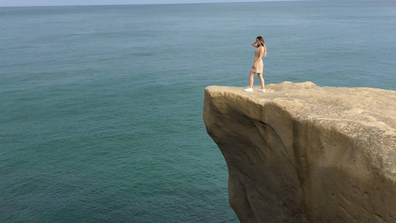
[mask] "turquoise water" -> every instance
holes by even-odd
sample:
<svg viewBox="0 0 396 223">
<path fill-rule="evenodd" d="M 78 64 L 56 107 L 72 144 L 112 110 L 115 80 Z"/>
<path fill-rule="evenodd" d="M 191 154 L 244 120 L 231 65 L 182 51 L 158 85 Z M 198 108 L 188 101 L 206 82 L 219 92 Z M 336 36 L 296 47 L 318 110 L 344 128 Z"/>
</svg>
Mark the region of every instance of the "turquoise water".
<svg viewBox="0 0 396 223">
<path fill-rule="evenodd" d="M 311 81 L 322 86 L 370 87 L 396 90 L 396 28 L 396 2 L 367 1 L 363 2 L 288 2 L 115 6 L 49 7 L 0 8 L 0 222 L 240 222 L 228 204 L 227 183 L 228 175 L 226 163 L 215 143 L 207 134 L 202 118 L 204 87 L 211 85 L 228 85 L 246 87 L 255 49 L 250 45 L 259 34 L 265 38 L 268 54 L 264 61 L 264 77 L 267 83 Z M 254 84 L 259 85 L 257 75 Z"/>
</svg>

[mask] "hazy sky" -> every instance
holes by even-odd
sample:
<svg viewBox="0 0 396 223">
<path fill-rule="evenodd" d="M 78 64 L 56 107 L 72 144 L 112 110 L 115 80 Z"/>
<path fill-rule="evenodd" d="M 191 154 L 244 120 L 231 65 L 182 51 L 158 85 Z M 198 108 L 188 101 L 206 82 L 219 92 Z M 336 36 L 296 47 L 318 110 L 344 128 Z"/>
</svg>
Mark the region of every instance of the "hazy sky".
<svg viewBox="0 0 396 223">
<path fill-rule="evenodd" d="M 0 7 L 5 6 L 46 6 L 69 5 L 104 5 L 127 4 L 159 4 L 180 3 L 199 3 L 222 2 L 258 2 L 269 1 L 267 0 L 250 0 L 246 1 L 240 0 L 0 0 Z M 270 0 L 273 1 L 282 1 L 280 0 Z"/>
</svg>

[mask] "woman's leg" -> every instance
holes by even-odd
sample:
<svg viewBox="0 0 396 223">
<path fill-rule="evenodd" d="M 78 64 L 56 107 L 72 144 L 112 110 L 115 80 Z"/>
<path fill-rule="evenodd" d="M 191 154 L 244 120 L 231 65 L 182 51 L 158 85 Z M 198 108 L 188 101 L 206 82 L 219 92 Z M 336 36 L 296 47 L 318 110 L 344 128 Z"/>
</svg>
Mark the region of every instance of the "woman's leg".
<svg viewBox="0 0 396 223">
<path fill-rule="evenodd" d="M 264 83 L 265 85 L 264 79 L 262 75 L 262 73 L 258 73 L 258 76 L 261 82 L 261 88 L 264 89 Z"/>
<path fill-rule="evenodd" d="M 255 73 L 254 72 L 250 72 L 249 85 L 250 88 L 253 88 L 254 78 Z"/>
</svg>

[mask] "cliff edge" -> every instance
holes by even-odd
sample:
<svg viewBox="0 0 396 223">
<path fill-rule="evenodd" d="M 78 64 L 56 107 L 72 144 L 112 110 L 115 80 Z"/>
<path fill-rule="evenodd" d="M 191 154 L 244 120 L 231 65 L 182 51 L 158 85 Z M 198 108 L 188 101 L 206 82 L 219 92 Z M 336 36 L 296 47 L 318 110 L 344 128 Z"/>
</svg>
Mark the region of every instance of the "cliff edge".
<svg viewBox="0 0 396 223">
<path fill-rule="evenodd" d="M 229 174 L 229 203 L 242 223 L 271 222 L 396 222 L 396 91 L 368 88 L 320 87 L 311 82 L 298 83 L 285 82 L 266 86 L 267 92 L 257 92 L 258 86 L 254 87 L 254 92 L 244 92 L 242 87 L 210 86 L 205 88 L 204 107 L 203 116 L 207 131 L 221 151 L 227 163 Z"/>
</svg>

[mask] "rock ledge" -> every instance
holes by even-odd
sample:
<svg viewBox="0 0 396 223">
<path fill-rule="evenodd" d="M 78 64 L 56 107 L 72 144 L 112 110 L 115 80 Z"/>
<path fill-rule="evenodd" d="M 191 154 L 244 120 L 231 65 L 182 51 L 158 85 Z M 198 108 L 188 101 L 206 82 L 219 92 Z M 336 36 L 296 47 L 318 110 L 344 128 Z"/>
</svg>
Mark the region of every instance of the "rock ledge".
<svg viewBox="0 0 396 223">
<path fill-rule="evenodd" d="M 254 87 L 254 92 L 244 92 L 242 87 L 210 86 L 205 88 L 204 107 L 203 116 L 207 131 L 219 147 L 227 163 L 229 174 L 229 202 L 242 223 L 266 222 L 396 222 L 396 91 L 368 88 L 320 87 L 311 82 L 298 83 L 285 82 L 266 86 L 267 92 L 258 92 L 258 87 Z"/>
</svg>

